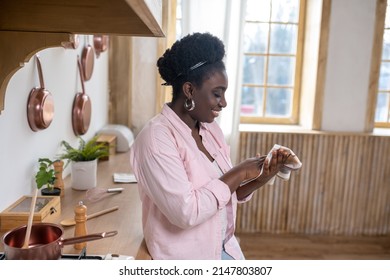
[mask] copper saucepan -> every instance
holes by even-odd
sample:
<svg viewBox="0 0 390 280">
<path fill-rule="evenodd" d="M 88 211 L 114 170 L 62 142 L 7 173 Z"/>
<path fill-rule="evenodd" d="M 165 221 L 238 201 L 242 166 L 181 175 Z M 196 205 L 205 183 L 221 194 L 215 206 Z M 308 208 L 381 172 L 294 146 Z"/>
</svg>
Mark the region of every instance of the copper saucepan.
<svg viewBox="0 0 390 280">
<path fill-rule="evenodd" d="M 43 77 L 41 64 L 38 56 L 36 56 L 36 59 L 39 77 L 40 83 L 40 87 L 34 88 L 30 92 L 27 105 L 27 116 L 29 125 L 32 130 L 35 131 L 46 129 L 51 123 L 53 119 L 54 111 L 54 100 L 50 92 L 45 89 L 44 81 Z"/>
<path fill-rule="evenodd" d="M 93 39 L 95 52 L 96 54 L 96 58 L 99 58 L 100 54 L 101 53 L 106 51 L 108 47 L 109 40 L 109 36 L 107 35 L 94 35 Z"/>
<path fill-rule="evenodd" d="M 91 234 L 65 239 L 62 238 L 63 230 L 60 226 L 50 223 L 37 223 L 32 225 L 29 244 L 29 248 L 23 248 L 24 240 L 26 233 L 26 225 L 11 230 L 4 234 L 2 241 L 3 241 L 5 258 L 9 260 L 56 260 L 61 258 L 63 246 L 101 239 L 103 238 L 115 236 L 118 232 L 114 231 Z"/>
<path fill-rule="evenodd" d="M 84 81 L 88 81 L 91 79 L 94 67 L 94 63 L 95 57 L 94 49 L 89 43 L 85 46 L 84 46 L 81 57 L 81 61 L 83 66 L 83 69 Z"/>
<path fill-rule="evenodd" d="M 89 97 L 85 92 L 84 82 L 84 78 L 82 69 L 83 69 L 79 59 L 78 60 L 78 65 L 80 76 L 81 83 L 82 87 L 82 92 L 77 93 L 74 100 L 73 104 L 72 115 L 72 122 L 73 130 L 76 136 L 82 135 L 86 133 L 89 127 L 91 119 L 91 101 Z"/>
</svg>

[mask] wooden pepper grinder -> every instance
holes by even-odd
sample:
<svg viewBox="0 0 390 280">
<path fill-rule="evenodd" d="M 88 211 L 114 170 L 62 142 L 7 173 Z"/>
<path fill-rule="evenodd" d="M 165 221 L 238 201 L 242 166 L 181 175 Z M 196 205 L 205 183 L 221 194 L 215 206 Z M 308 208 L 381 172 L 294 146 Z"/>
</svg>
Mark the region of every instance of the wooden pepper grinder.
<svg viewBox="0 0 390 280">
<path fill-rule="evenodd" d="M 63 171 L 63 167 L 64 163 L 62 160 L 58 160 L 53 163 L 55 174 L 56 180 L 55 178 L 54 186 L 55 188 L 59 188 L 61 191 L 60 196 L 63 197 L 65 193 L 65 191 L 63 179 L 62 175 Z"/>
<path fill-rule="evenodd" d="M 81 200 L 78 205 L 74 207 L 75 217 L 75 223 L 76 221 L 75 227 L 75 231 L 74 235 L 75 237 L 87 235 L 86 219 L 87 221 L 87 208 L 83 203 Z M 79 250 L 84 248 L 86 246 L 86 242 L 81 242 L 83 243 L 78 243 L 74 244 L 74 248 Z"/>
</svg>

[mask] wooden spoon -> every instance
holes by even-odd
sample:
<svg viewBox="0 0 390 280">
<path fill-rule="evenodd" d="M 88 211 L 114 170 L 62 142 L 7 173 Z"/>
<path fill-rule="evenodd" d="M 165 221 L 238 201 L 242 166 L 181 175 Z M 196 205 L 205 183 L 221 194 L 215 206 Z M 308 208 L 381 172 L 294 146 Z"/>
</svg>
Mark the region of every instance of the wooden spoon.
<svg viewBox="0 0 390 280">
<path fill-rule="evenodd" d="M 109 208 L 95 213 L 90 215 L 87 215 L 87 220 L 100 216 L 107 213 L 112 212 L 116 210 L 120 207 L 116 206 L 115 207 Z M 67 226 L 72 226 L 76 224 L 74 218 L 69 218 L 71 219 L 65 219 L 60 222 L 61 225 L 66 227 Z"/>
<path fill-rule="evenodd" d="M 35 206 L 37 198 L 38 193 L 38 189 L 36 188 L 33 196 L 32 199 L 28 221 L 26 234 L 24 243 L 22 248 L 25 249 L 29 248 L 29 242 L 31 233 L 31 229 L 33 221 L 33 218 L 35 210 Z"/>
</svg>

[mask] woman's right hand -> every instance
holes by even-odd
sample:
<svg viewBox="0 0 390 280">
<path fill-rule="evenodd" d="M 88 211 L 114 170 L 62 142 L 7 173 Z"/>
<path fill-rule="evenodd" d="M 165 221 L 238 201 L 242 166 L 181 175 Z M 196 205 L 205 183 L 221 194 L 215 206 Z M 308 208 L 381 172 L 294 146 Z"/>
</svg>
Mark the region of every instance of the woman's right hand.
<svg viewBox="0 0 390 280">
<path fill-rule="evenodd" d="M 227 172 L 220 177 L 220 180 L 226 183 L 229 187 L 232 193 L 239 187 L 242 182 L 249 180 L 254 179 L 259 175 L 266 156 L 257 155 L 257 156 L 247 159 L 235 166 Z"/>
<path fill-rule="evenodd" d="M 243 180 L 241 181 L 245 181 L 253 179 L 259 176 L 261 170 L 263 165 L 266 158 L 266 155 L 260 156 L 259 153 L 256 157 L 248 158 L 236 166 L 241 169 L 244 175 L 243 176 Z"/>
</svg>

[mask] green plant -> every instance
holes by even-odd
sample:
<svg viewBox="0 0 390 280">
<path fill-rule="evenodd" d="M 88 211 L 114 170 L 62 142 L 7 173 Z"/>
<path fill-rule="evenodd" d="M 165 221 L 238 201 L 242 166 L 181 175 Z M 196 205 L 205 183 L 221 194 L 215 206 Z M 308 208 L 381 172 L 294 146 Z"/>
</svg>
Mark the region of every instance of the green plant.
<svg viewBox="0 0 390 280">
<path fill-rule="evenodd" d="M 37 186 L 38 190 L 39 189 L 46 185 L 46 187 L 50 190 L 54 188 L 54 183 L 56 179 L 55 175 L 56 173 L 54 169 L 53 164 L 54 162 L 47 158 L 40 158 L 38 159 L 39 165 L 39 169 L 36 174 L 35 179 Z"/>
<path fill-rule="evenodd" d="M 67 164 L 71 161 L 77 162 L 84 161 L 90 161 L 104 157 L 109 155 L 109 147 L 105 143 L 97 142 L 98 136 L 96 136 L 87 141 L 79 137 L 79 145 L 77 148 L 73 147 L 66 141 L 62 141 L 61 144 L 64 148 L 64 153 L 59 156 L 60 159 L 67 160 Z"/>
</svg>

